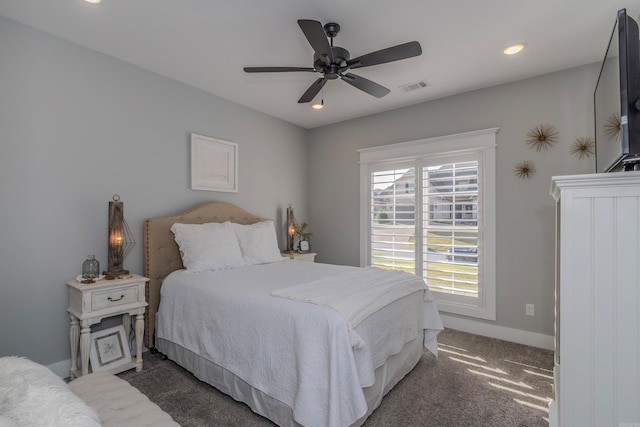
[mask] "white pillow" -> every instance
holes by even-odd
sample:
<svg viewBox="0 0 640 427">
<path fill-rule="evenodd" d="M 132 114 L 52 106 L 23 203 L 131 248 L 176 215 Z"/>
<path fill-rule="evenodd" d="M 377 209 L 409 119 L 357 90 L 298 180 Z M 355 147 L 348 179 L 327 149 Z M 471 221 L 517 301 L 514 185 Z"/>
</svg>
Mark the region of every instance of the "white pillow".
<svg viewBox="0 0 640 427">
<path fill-rule="evenodd" d="M 20 425 L 35 427 L 100 427 L 100 421 L 95 411 L 69 389 L 66 383 L 46 367 L 28 359 L 16 357 L 1 357 L 0 362 L 0 414 Z M 3 425 L 12 425 L 7 423 Z"/>
<path fill-rule="evenodd" d="M 238 240 L 244 261 L 248 265 L 262 264 L 282 261 L 286 259 L 281 254 L 278 246 L 275 228 L 273 221 L 266 221 L 248 225 L 233 224 Z"/>
<path fill-rule="evenodd" d="M 172 225 L 171 230 L 174 234 L 176 242 L 179 246 L 184 267 L 188 270 L 195 271 L 230 269 L 240 267 L 245 265 L 235 232 L 230 222 L 223 223 L 187 224 L 176 223 Z"/>
</svg>

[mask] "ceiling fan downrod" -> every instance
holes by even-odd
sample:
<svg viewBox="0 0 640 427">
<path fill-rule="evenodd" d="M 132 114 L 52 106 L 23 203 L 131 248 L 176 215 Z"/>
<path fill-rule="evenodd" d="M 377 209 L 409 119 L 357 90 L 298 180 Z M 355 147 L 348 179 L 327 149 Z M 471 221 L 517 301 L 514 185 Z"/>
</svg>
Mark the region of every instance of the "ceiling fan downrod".
<svg viewBox="0 0 640 427">
<path fill-rule="evenodd" d="M 326 23 L 323 28 L 326 34 L 330 39 L 330 46 L 333 47 L 333 40 L 335 36 L 339 33 L 340 29 L 340 28 L 339 24 L 335 23 Z"/>
</svg>

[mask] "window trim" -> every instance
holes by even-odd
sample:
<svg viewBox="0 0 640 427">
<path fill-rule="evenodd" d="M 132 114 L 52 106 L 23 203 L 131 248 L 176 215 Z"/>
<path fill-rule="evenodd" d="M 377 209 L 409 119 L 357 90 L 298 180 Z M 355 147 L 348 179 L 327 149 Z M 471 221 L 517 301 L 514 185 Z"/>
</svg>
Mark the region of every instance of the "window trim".
<svg viewBox="0 0 640 427">
<path fill-rule="evenodd" d="M 360 157 L 360 266 L 368 266 L 370 258 L 370 198 L 371 172 L 383 166 L 395 167 L 407 162 L 417 162 L 424 159 L 433 159 L 439 157 L 448 157 L 466 153 L 472 153 L 477 156 L 481 178 L 479 191 L 483 196 L 478 209 L 482 211 L 483 224 L 478 231 L 481 236 L 482 247 L 480 253 L 484 254 L 477 304 L 473 305 L 458 301 L 442 299 L 434 292 L 440 310 L 444 312 L 489 320 L 496 320 L 496 155 L 496 134 L 500 128 L 492 128 L 482 130 L 361 149 L 357 150 Z M 416 252 L 416 263 L 421 258 L 420 251 Z M 417 209 L 415 214 L 421 216 L 422 209 Z M 422 204 L 421 196 L 417 197 L 416 202 Z M 416 180 L 419 175 L 416 169 Z"/>
</svg>

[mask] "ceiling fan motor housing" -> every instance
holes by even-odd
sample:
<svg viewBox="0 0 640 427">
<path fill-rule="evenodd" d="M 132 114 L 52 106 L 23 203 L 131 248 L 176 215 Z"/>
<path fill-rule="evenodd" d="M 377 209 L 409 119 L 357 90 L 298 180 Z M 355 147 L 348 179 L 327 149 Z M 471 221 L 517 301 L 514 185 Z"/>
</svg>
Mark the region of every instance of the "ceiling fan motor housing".
<svg viewBox="0 0 640 427">
<path fill-rule="evenodd" d="M 323 73 L 325 78 L 332 80 L 339 77 L 339 71 L 341 68 L 346 66 L 346 61 L 350 60 L 350 53 L 345 49 L 334 45 L 331 49 L 334 61 L 331 64 L 327 65 L 325 61 L 316 54 L 314 54 L 314 68 L 315 70 Z M 343 73 L 346 69 L 342 68 Z"/>
</svg>

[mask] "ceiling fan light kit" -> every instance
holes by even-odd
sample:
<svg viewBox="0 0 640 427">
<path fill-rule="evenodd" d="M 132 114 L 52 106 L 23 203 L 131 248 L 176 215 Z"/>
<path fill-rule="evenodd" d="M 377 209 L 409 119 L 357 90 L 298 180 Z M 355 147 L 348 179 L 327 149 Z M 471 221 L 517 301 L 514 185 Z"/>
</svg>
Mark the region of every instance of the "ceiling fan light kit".
<svg viewBox="0 0 640 427">
<path fill-rule="evenodd" d="M 340 31 L 340 26 L 336 23 L 328 23 L 323 26 L 320 22 L 312 20 L 298 20 L 298 24 L 314 51 L 313 62 L 313 67 L 245 67 L 244 71 L 248 73 L 279 72 L 311 72 L 322 74 L 305 92 L 298 101 L 298 103 L 306 103 L 311 102 L 329 80 L 340 79 L 354 87 L 378 98 L 382 98 L 389 93 L 389 89 L 363 77 L 349 72 L 349 70 L 392 62 L 421 55 L 422 51 L 420 44 L 416 41 L 410 42 L 376 51 L 351 59 L 349 51 L 341 47 L 333 45 L 333 40 Z"/>
</svg>

